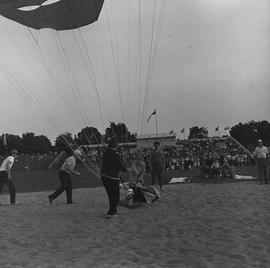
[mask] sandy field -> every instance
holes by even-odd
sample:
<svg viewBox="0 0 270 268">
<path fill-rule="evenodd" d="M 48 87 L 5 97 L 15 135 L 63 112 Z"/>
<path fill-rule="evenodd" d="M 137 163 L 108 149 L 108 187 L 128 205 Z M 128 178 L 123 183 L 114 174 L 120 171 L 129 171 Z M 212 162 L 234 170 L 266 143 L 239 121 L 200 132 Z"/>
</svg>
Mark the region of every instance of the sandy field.
<svg viewBox="0 0 270 268">
<path fill-rule="evenodd" d="M 107 197 L 103 188 L 75 189 L 73 193 L 75 204 L 66 205 L 64 195 L 55 200 L 53 205 L 49 205 L 47 197 L 50 192 L 22 193 L 17 195 L 18 206 L 8 206 L 9 199 L 7 195 L 0 195 L 1 211 L 0 223 L 1 227 L 0 258 L 0 267 L 124 267 L 192 267 L 197 268 L 210 267 L 233 267 L 237 268 L 246 267 L 270 267 L 270 185 L 259 185 L 254 181 L 246 182 L 209 184 L 185 184 L 165 185 L 160 199 L 151 205 L 144 204 L 134 209 L 119 206 L 120 215 L 109 220 L 105 216 L 108 204 Z"/>
</svg>

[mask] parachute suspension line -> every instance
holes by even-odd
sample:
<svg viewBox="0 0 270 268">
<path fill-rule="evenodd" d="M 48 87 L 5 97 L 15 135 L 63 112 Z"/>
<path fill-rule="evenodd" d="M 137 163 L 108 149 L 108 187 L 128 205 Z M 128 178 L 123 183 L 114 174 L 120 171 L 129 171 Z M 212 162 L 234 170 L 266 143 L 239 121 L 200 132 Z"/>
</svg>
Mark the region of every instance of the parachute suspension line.
<svg viewBox="0 0 270 268">
<path fill-rule="evenodd" d="M 70 65 L 64 48 L 60 37 L 58 32 L 56 30 L 56 40 L 60 53 L 64 67 L 65 70 L 67 74 L 67 77 L 70 82 L 71 87 L 74 98 L 77 103 L 77 104 L 79 107 L 79 114 L 84 124 L 86 124 L 86 119 L 84 115 L 84 110 L 83 112 L 84 105 L 79 91 L 80 91 L 75 77 L 72 70 Z"/>
<path fill-rule="evenodd" d="M 16 63 L 12 58 L 13 57 L 9 56 L 9 61 L 8 58 L 6 55 L 9 55 L 8 51 L 0 44 L 1 51 L 3 55 L 2 60 L 2 61 L 6 63 L 6 66 L 14 66 L 15 72 L 14 72 L 15 74 L 17 70 L 18 75 L 22 76 L 20 78 L 21 85 L 22 83 L 23 85 L 23 87 L 28 89 L 27 94 L 30 98 L 31 100 L 31 98 L 36 102 L 37 106 L 38 107 L 45 110 L 46 107 L 44 107 L 37 97 L 37 92 L 35 97 L 34 91 L 35 93 L 34 87 L 30 84 L 32 83 L 27 82 L 27 79 L 24 74 L 20 69 Z M 12 78 L 15 80 L 16 82 L 16 78 Z M 10 61 L 10 65 L 9 63 Z M 29 83 L 29 87 L 28 85 Z"/>
<path fill-rule="evenodd" d="M 51 71 L 49 67 L 49 64 L 43 54 L 32 32 L 28 27 L 25 26 L 23 27 L 31 42 L 32 43 L 34 48 L 38 54 L 49 76 L 54 83 L 56 88 L 61 90 L 61 87 L 58 82 L 54 75 Z M 17 10 L 17 9 L 13 2 L 12 3 L 12 4 L 15 10 Z M 73 119 L 76 126 L 77 121 L 76 119 Z M 73 114 L 71 114 L 71 118 L 73 118 Z M 56 126 L 59 126 L 59 124 L 56 124 Z M 17 14 L 20 16 L 21 16 L 19 13 Z M 65 91 L 63 88 L 63 92 Z M 63 94 L 64 96 L 66 95 L 64 94 Z M 71 105 L 72 107 L 72 104 Z"/>
<path fill-rule="evenodd" d="M 147 103 L 149 97 L 150 91 L 152 87 L 152 82 L 154 69 L 154 65 L 156 60 L 158 47 L 161 33 L 163 21 L 164 21 L 165 12 L 166 4 L 166 0 L 165 0 L 161 3 L 163 4 L 161 10 L 160 14 L 158 27 L 157 38 L 155 44 L 153 56 L 151 65 L 152 65 L 150 78 L 149 85 L 147 93 L 147 97 L 146 102 Z"/>
<path fill-rule="evenodd" d="M 49 66 L 49 64 L 47 60 L 39 46 L 35 41 L 32 36 L 32 35 L 27 28 L 28 27 L 24 27 L 24 28 L 29 36 L 30 33 L 30 39 L 41 60 L 45 67 L 47 72 L 54 83 L 56 87 L 57 90 L 58 88 L 58 93 L 61 92 L 63 92 L 62 95 L 67 97 L 67 94 L 63 93 L 65 92 L 65 89 L 60 86 L 58 81 L 57 79 L 51 70 Z M 77 121 L 73 114 L 74 113 L 71 113 L 71 117 L 75 123 L 76 126 Z M 72 108 L 73 111 L 74 109 L 74 108 L 72 103 L 70 100 L 70 104 Z M 63 100 L 65 99 L 64 97 Z"/>
<path fill-rule="evenodd" d="M 127 117 L 127 122 L 129 118 L 129 107 L 130 109 L 129 103 L 130 85 L 130 17 L 131 5 L 131 1 L 129 0 L 128 3 L 128 37 L 127 35 L 128 40 L 128 44 L 127 53 L 128 53 L 127 60 L 127 108 L 127 113 L 126 111 Z"/>
<path fill-rule="evenodd" d="M 108 92 L 108 86 L 107 71 L 105 65 L 105 61 L 103 45 L 102 39 L 103 40 L 101 32 L 100 27 L 99 21 L 97 21 L 97 25 L 99 37 L 100 45 L 102 60 L 102 65 L 104 73 L 104 77 L 105 87 L 107 90 Z M 106 118 L 108 122 L 112 121 L 109 116 L 105 108 L 105 107 L 101 101 L 101 103 L 102 107 L 105 114 Z M 85 46 L 86 48 L 87 54 L 89 54 L 89 52 L 87 46 Z M 104 132 L 105 130 L 105 125 L 103 128 Z"/>
<path fill-rule="evenodd" d="M 137 128 L 137 133 L 139 130 L 140 122 L 141 106 L 142 82 L 142 37 L 141 18 L 141 0 L 139 0 L 138 3 L 138 48 L 139 54 L 138 52 L 139 62 L 139 79 L 138 77 L 139 82 L 138 89 L 139 89 L 139 93 L 138 100 L 139 100 L 138 107 L 138 114 L 137 121 L 138 119 Z"/>
<path fill-rule="evenodd" d="M 35 98 L 34 94 L 31 95 L 31 88 L 27 87 L 27 85 L 26 84 L 26 89 L 24 89 L 25 84 L 23 87 L 19 83 L 23 81 L 18 82 L 15 77 L 13 77 L 8 73 L 5 72 L 5 68 L 1 68 L 2 67 L 2 63 L 1 61 L 0 66 L 1 70 L 6 76 L 9 81 L 14 85 L 16 89 L 17 87 L 20 94 L 21 93 L 20 89 L 22 88 L 24 91 L 25 95 L 21 94 L 24 99 L 27 95 L 29 99 L 30 99 L 34 100 L 34 104 L 40 109 L 37 110 L 45 112 L 46 116 L 48 114 L 50 115 L 44 106 L 44 105 L 37 100 Z M 30 34 L 31 37 L 34 42 L 33 43 L 35 48 L 40 56 L 41 59 L 45 66 L 48 67 L 48 64 L 41 51 L 31 31 L 28 28 L 27 34 L 31 33 Z M 55 122 L 54 121 L 54 117 L 50 116 L 50 120 L 47 121 L 54 125 L 56 129 L 60 125 Z M 98 177 L 100 177 L 99 174 L 95 173 L 92 169 L 88 167 L 88 171 L 89 170 Z M 53 79 L 54 78 L 49 71 L 49 68 L 45 68 Z M 57 85 L 58 85 L 57 80 L 55 80 Z M 35 116 L 37 116 L 37 113 L 34 113 Z M 68 143 L 67 139 L 65 143 Z M 16 64 L 13 66 L 17 66 Z M 26 29 L 26 27 L 23 28 Z M 19 68 L 18 69 L 20 72 Z"/>
<path fill-rule="evenodd" d="M 1 71 L 5 76 L 10 83 L 13 84 L 14 88 L 17 89 L 18 92 L 22 97 L 23 98 L 27 100 L 27 98 L 28 96 L 30 100 L 31 99 L 31 95 L 27 94 L 27 90 L 24 90 L 24 87 L 23 90 L 25 94 L 22 94 L 22 87 L 16 79 L 16 78 L 13 77 L 8 73 L 6 71 L 1 62 L 0 64 L 0 69 Z M 38 121 L 42 120 L 41 114 L 35 113 L 33 113 L 37 120 Z M 37 107 L 38 107 L 38 104 L 35 103 Z M 34 103 L 33 101 L 32 104 Z"/>
<path fill-rule="evenodd" d="M 28 33 L 30 33 L 34 44 L 35 44 L 38 49 L 37 51 L 40 52 L 41 59 L 45 61 L 45 65 L 47 66 L 47 72 L 51 74 L 48 62 L 46 60 L 39 46 L 36 42 L 30 29 L 28 27 Z M 60 47 L 62 44 L 60 38 L 58 35 L 58 32 L 56 31 L 58 39 L 57 41 L 57 38 L 55 38 L 58 46 L 58 52 L 59 50 L 59 44 L 60 42 Z M 43 14 L 48 17 L 52 22 L 53 18 L 53 17 L 43 11 Z M 56 82 L 56 88 L 60 88 L 57 79 L 53 76 L 52 76 L 54 81 Z M 73 113 L 71 113 L 71 114 L 76 126 L 78 120 L 75 118 Z M 73 108 L 72 110 L 75 110 L 72 103 L 72 102 L 71 98 L 69 102 Z M 69 95 L 65 94 L 65 90 L 63 90 L 64 94 L 63 92 L 62 97 L 65 96 L 67 97 Z M 63 63 L 63 54 L 59 53 L 62 60 Z M 72 87 L 73 94 L 76 99 L 76 96 Z M 81 109 L 79 109 L 79 112 L 81 112 Z M 63 80 L 62 83 L 64 86 Z M 66 68 L 64 64 L 65 70 Z M 69 82 L 70 80 L 68 76 Z M 75 81 L 75 85 L 76 87 L 76 83 Z M 71 85 L 72 86 L 73 86 L 72 82 Z M 83 117 L 82 115 L 81 113 L 81 117 Z M 77 92 L 79 92 L 78 89 Z M 81 107 L 81 105 L 78 106 Z M 65 99 L 64 97 L 63 100 Z M 59 42 L 57 42 L 58 40 Z M 61 49 L 60 50 L 61 52 Z M 67 62 L 68 64 L 68 61 Z"/>
<path fill-rule="evenodd" d="M 36 110 L 40 112 L 44 112 L 44 113 L 47 117 L 46 118 L 50 123 L 54 123 L 54 117 L 50 115 L 50 111 L 49 113 L 44 106 L 39 101 L 31 91 L 31 87 L 29 87 L 24 83 L 21 82 L 24 80 L 21 80 L 17 81 L 17 78 L 13 75 L 6 71 L 9 68 L 4 68 L 5 66 L 1 63 L 6 61 L 5 60 L 4 58 L 3 58 L 0 63 L 0 67 L 2 72 L 11 83 L 12 84 L 14 85 L 16 89 L 18 89 L 19 94 L 23 96 L 22 97 L 28 101 L 31 100 L 31 104 L 34 104 L 38 109 Z M 42 120 L 41 113 L 39 119 L 38 113 L 32 113 L 38 118 L 36 119 Z M 7 66 L 11 64 L 6 63 L 6 67 Z M 21 89 L 23 90 L 24 94 L 22 94 Z M 13 65 L 16 66 L 16 65 L 17 64 Z M 47 118 L 48 117 L 49 115 L 49 118 Z"/>
<path fill-rule="evenodd" d="M 104 129 L 104 120 L 102 110 L 102 100 L 99 93 L 97 84 L 94 71 L 92 62 L 83 36 L 81 31 L 79 28 L 79 32 L 80 38 L 82 42 L 84 51 L 85 51 L 87 62 L 85 61 L 84 57 L 81 52 L 81 56 L 87 71 L 89 77 L 93 87 L 95 91 L 96 96 L 98 101 L 99 111 L 103 129 Z M 90 66 L 90 71 L 89 69 Z"/>
<path fill-rule="evenodd" d="M 162 3 L 160 10 L 158 23 L 157 28 L 157 32 L 155 36 L 155 40 L 154 44 L 153 51 L 151 54 L 150 67 L 152 68 L 149 68 L 149 74 L 147 80 L 146 91 L 145 89 L 146 94 L 145 98 L 144 107 L 146 107 L 148 100 L 150 92 L 152 86 L 152 82 L 154 69 L 155 59 L 156 61 L 158 47 L 163 23 L 165 14 L 166 4 L 167 0 L 163 0 Z"/>
<path fill-rule="evenodd" d="M 91 70 L 91 72 L 90 73 L 89 68 L 85 60 L 85 58 L 78 42 L 78 39 L 75 32 L 72 29 L 72 33 L 76 41 L 77 46 L 80 53 L 81 58 L 86 68 L 87 73 L 91 83 L 95 90 L 97 96 L 99 107 L 100 115 L 102 123 L 103 129 L 104 127 L 104 122 L 101 107 L 101 99 L 98 92 L 98 89 L 96 81 L 95 76 L 90 58 L 83 36 L 80 29 L 78 29 L 78 33 L 85 52 L 87 57 L 88 62 Z M 70 8 L 70 12 L 72 13 L 72 10 L 69 2 L 66 4 L 68 4 Z M 91 136 L 90 139 L 91 141 Z M 98 17 L 98 14 L 97 15 Z M 79 94 L 79 91 L 78 92 Z"/>
<path fill-rule="evenodd" d="M 58 31 L 56 31 L 56 37 L 55 39 L 58 46 L 58 51 L 61 59 L 64 66 L 64 68 L 71 86 L 72 92 L 75 99 L 79 105 L 79 110 L 80 116 L 85 125 L 87 120 L 86 116 L 83 114 L 87 114 L 85 105 L 80 94 L 79 86 L 78 85 L 75 77 L 72 71 L 70 64 L 66 55 L 65 50 L 60 37 Z M 44 15 L 47 16 L 50 21 L 53 21 L 53 17 L 48 14 L 46 14 L 43 10 Z M 72 79 L 71 81 L 70 78 L 68 74 L 70 74 Z M 73 31 L 72 29 L 73 36 L 75 36 Z M 75 94 L 75 90 L 76 92 L 78 94 Z M 70 3 L 67 4 L 70 5 Z M 71 12 L 71 7 L 70 10 Z"/>
<path fill-rule="evenodd" d="M 140 52 L 139 45 L 139 38 L 137 38 L 136 58 L 135 69 L 134 84 L 132 92 L 132 108 L 131 110 L 133 111 L 132 116 L 132 120 L 130 121 L 134 122 L 134 129 L 137 129 L 136 124 L 136 120 L 135 103 L 136 97 L 138 100 L 138 97 L 136 95 L 136 91 L 138 80 L 138 73 L 140 72 L 139 67 L 139 56 Z M 139 28 L 138 31 L 137 35 L 139 36 Z M 139 26 L 139 21 L 138 24 Z"/>
<path fill-rule="evenodd" d="M 73 73 L 67 57 L 60 37 L 58 32 L 56 30 L 56 42 L 58 46 L 58 50 L 63 63 L 66 74 L 70 74 L 72 78 L 72 80 L 71 81 L 69 75 L 67 75 L 70 82 L 73 95 L 77 101 L 77 104 L 79 104 L 79 107 L 82 107 L 82 109 L 79 109 L 80 115 L 83 120 L 85 125 L 88 125 L 86 124 L 87 118 L 83 115 L 88 113 L 86 113 L 86 108 L 82 99 L 78 85 L 75 77 Z M 75 38 L 81 57 L 83 58 L 81 50 L 79 45 L 77 39 L 76 35 L 72 29 L 72 33 Z M 84 137 L 87 139 L 88 143 L 91 143 L 91 137 L 89 136 Z M 49 16 L 49 20 L 53 20 L 53 18 Z M 75 91 L 76 89 L 77 94 L 76 96 Z"/>
<path fill-rule="evenodd" d="M 84 58 L 85 58 L 81 52 L 81 56 L 85 66 L 86 66 L 86 69 L 91 82 L 98 100 L 99 110 L 102 123 L 103 130 L 105 131 L 104 120 L 102 110 L 102 106 L 106 116 L 106 111 L 102 103 L 102 100 L 99 93 L 98 88 L 96 81 L 94 70 L 90 55 L 87 47 L 83 36 L 79 28 L 79 30 L 80 38 L 82 42 L 83 48 L 86 55 L 87 63 Z M 91 139 L 92 141 L 92 136 L 94 136 L 94 138 L 97 142 L 97 137 L 94 135 L 96 134 L 92 132 L 91 135 Z M 89 69 L 90 67 L 90 71 Z"/>
<path fill-rule="evenodd" d="M 150 47 L 148 61 L 148 66 L 146 80 L 144 95 L 144 100 L 142 112 L 141 117 L 141 133 L 142 131 L 143 125 L 145 112 L 146 100 L 146 96 L 149 83 L 149 81 L 151 70 L 151 62 L 153 51 L 154 34 L 156 17 L 157 7 L 157 1 L 154 1 L 153 13 L 152 20 L 151 37 L 150 43 Z"/>
<path fill-rule="evenodd" d="M 112 34 L 109 22 L 109 17 L 107 7 L 105 4 L 105 10 L 107 21 L 107 25 L 109 33 L 110 41 L 113 57 L 114 72 L 115 72 L 116 79 L 118 91 L 118 95 L 120 103 L 120 107 L 124 123 L 125 121 L 125 117 L 123 105 L 121 91 L 120 77 L 120 73 L 118 69 L 117 68 L 116 52 L 114 47 L 113 42 Z"/>
<path fill-rule="evenodd" d="M 121 70 L 120 66 L 119 53 L 118 54 L 119 49 L 118 45 L 117 38 L 112 38 L 113 36 L 113 34 L 112 34 L 114 30 L 111 31 L 111 29 L 115 29 L 116 28 L 114 24 L 115 19 L 113 8 L 113 3 L 112 5 L 113 0 L 110 0 L 111 8 L 111 26 L 109 30 L 110 30 L 112 43 L 114 46 L 115 56 L 116 65 L 118 73 L 120 88 L 122 91 L 121 80 L 121 75 L 120 70 Z M 115 30 L 115 37 L 117 32 Z M 108 17 L 109 16 L 106 16 L 106 20 Z M 108 23 L 108 20 L 107 21 Z"/>
</svg>

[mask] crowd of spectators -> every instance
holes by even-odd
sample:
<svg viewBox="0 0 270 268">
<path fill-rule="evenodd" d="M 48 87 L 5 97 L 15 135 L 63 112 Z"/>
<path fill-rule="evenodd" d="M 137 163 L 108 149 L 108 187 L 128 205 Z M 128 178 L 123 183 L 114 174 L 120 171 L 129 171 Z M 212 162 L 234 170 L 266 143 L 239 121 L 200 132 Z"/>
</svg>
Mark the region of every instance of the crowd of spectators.
<svg viewBox="0 0 270 268">
<path fill-rule="evenodd" d="M 209 169 L 214 171 L 208 176 L 213 176 L 215 175 L 214 166 L 239 166 L 241 167 L 249 165 L 255 165 L 254 160 L 247 151 L 233 140 L 228 137 L 227 139 L 214 139 L 216 138 L 184 140 L 180 141 L 176 146 L 167 146 L 162 148 L 165 158 L 165 166 L 166 170 L 198 170 L 205 171 Z M 26 172 L 33 169 L 47 168 L 48 163 L 56 157 L 57 153 L 53 152 L 47 154 L 27 155 L 20 155 L 17 161 L 21 163 L 20 165 Z M 131 150 L 126 148 L 122 148 L 121 153 L 122 159 L 127 165 L 130 161 L 139 150 L 142 155 L 146 166 L 146 170 L 149 171 L 149 156 L 153 146 L 151 147 L 136 149 Z M 94 156 L 98 164 L 99 164 L 103 151 L 101 147 L 94 150 L 90 149 L 84 152 L 86 155 L 90 153 L 92 158 Z M 93 151 L 96 153 L 93 155 Z"/>
<path fill-rule="evenodd" d="M 164 153 L 166 170 L 191 170 L 189 169 L 199 170 L 211 177 L 218 175 L 221 176 L 229 176 L 231 172 L 228 167 L 233 167 L 237 166 L 241 167 L 255 164 L 251 155 L 242 147 L 233 140 L 229 138 L 225 139 L 216 139 L 210 138 L 206 139 L 183 140 L 175 146 L 162 147 Z M 152 149 L 151 147 L 140 149 L 143 155 L 147 171 L 149 168 L 149 155 Z M 124 159 L 128 162 L 129 157 L 133 154 L 126 153 Z M 220 174 L 215 174 L 218 169 Z"/>
</svg>

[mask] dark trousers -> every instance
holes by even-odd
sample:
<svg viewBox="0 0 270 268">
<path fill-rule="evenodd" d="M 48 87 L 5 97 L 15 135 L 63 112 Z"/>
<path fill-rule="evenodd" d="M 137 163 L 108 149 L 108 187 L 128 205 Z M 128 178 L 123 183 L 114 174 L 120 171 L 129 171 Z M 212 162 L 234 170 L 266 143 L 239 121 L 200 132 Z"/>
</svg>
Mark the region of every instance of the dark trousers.
<svg viewBox="0 0 270 268">
<path fill-rule="evenodd" d="M 107 213 L 109 215 L 114 215 L 117 211 L 117 206 L 119 202 L 120 197 L 119 182 L 118 180 L 107 178 L 102 176 L 101 178 L 106 191 L 108 196 L 109 202 L 109 209 Z"/>
<path fill-rule="evenodd" d="M 267 183 L 267 160 L 264 158 L 260 159 L 260 158 L 257 159 L 258 173 L 258 178 L 261 183 Z"/>
<path fill-rule="evenodd" d="M 5 184 L 7 184 L 9 190 L 10 198 L 10 203 L 13 204 L 15 203 L 16 197 L 16 191 L 15 186 L 12 181 L 8 179 L 8 173 L 5 171 L 0 171 L 0 192 L 1 192 Z"/>
<path fill-rule="evenodd" d="M 152 167 L 151 173 L 152 181 L 152 185 L 155 185 L 156 181 L 157 179 L 158 181 L 158 183 L 161 189 L 162 185 L 162 183 L 163 169 L 160 167 Z"/>
<path fill-rule="evenodd" d="M 67 202 L 68 203 L 72 203 L 72 182 L 70 176 L 67 172 L 63 171 L 60 171 L 58 176 L 61 184 L 59 188 L 52 194 L 49 197 L 53 199 L 55 199 L 65 191 L 66 192 Z"/>
</svg>

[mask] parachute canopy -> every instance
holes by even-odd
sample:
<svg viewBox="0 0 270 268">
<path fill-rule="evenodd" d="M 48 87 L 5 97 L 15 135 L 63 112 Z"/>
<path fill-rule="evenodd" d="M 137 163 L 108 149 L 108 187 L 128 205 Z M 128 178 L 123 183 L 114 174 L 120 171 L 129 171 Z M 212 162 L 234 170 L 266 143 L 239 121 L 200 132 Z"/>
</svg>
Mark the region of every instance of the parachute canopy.
<svg viewBox="0 0 270 268">
<path fill-rule="evenodd" d="M 24 25 L 35 29 L 50 28 L 57 30 L 62 30 L 75 29 L 92 23 L 97 20 L 101 11 L 104 0 L 33 0 L 1 0 L 0 5 L 0 15 Z"/>
</svg>

